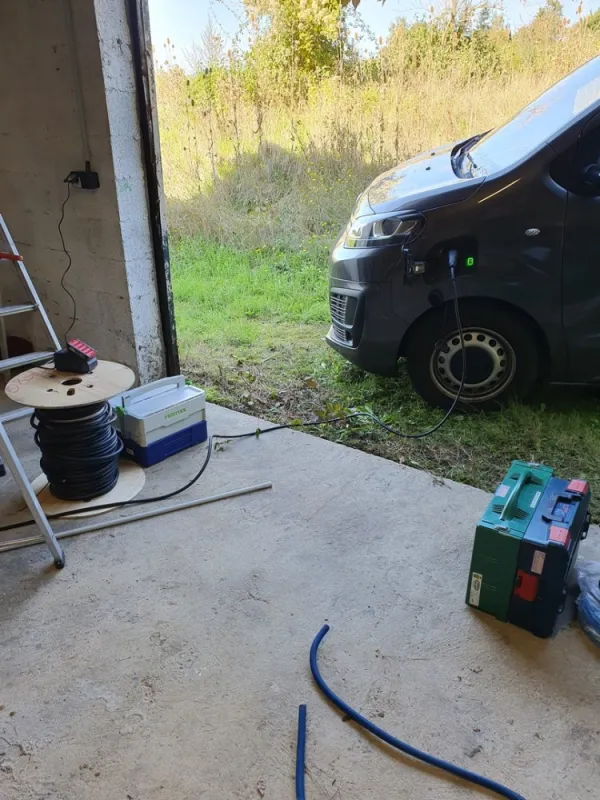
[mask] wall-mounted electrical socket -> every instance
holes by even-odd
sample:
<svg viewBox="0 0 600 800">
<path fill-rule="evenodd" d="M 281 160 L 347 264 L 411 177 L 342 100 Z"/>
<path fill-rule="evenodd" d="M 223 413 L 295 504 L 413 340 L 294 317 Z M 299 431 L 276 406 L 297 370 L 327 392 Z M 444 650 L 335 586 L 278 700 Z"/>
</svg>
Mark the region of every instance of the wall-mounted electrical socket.
<svg viewBox="0 0 600 800">
<path fill-rule="evenodd" d="M 85 165 L 85 169 L 80 171 L 76 170 L 70 172 L 64 181 L 77 188 L 88 190 L 93 190 L 98 189 L 100 185 L 98 173 L 91 170 L 91 166 L 89 161 L 86 161 Z"/>
</svg>

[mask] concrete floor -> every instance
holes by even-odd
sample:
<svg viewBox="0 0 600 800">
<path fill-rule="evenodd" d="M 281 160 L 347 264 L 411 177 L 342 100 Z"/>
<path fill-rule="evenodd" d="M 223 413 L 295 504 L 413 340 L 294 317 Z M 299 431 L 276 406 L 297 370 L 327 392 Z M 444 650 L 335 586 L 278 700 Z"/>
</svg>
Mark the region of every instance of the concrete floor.
<svg viewBox="0 0 600 800">
<path fill-rule="evenodd" d="M 600 770 L 600 656 L 574 624 L 548 642 L 467 609 L 464 595 L 475 523 L 488 499 L 483 491 L 435 479 L 428 474 L 293 431 L 230 444 L 216 454 L 206 478 L 189 493 L 196 496 L 272 479 L 272 491 L 68 540 L 66 569 L 57 573 L 44 546 L 0 555 L 0 800 L 155 800 L 292 799 L 297 705 L 308 702 L 307 796 L 309 800 L 454 800 L 483 795 L 373 744 L 327 705 L 313 687 L 307 663 L 311 640 L 326 619 L 333 627 L 322 648 L 321 669 L 334 688 L 370 717 L 413 744 L 511 785 L 529 800 L 597 799 Z M 197 449 L 152 468 L 144 494 L 176 487 L 191 474 L 201 454 Z M 238 433 L 255 425 L 249 417 L 211 406 L 209 420 L 212 432 Z M 32 477 L 37 471 L 26 422 L 10 424 Z M 600 538 L 593 530 L 582 554 L 600 559 Z"/>
</svg>

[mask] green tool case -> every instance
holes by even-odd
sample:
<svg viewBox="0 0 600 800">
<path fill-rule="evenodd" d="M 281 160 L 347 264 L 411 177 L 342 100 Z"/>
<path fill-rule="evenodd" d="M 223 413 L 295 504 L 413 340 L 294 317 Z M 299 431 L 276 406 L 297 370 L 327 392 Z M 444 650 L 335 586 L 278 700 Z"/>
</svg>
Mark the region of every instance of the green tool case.
<svg viewBox="0 0 600 800">
<path fill-rule="evenodd" d="M 541 498 L 554 472 L 552 468 L 537 464 L 518 461 L 514 461 L 492 499 L 477 526 L 466 596 L 467 604 L 492 615 L 502 621 L 508 621 L 509 607 L 513 591 L 521 543 Z"/>
</svg>

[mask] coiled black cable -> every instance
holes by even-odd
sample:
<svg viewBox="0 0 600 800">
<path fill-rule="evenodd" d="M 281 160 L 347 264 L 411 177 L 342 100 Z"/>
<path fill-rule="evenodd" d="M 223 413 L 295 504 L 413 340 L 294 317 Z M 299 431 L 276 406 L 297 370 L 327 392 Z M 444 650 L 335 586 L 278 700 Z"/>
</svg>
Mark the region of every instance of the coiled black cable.
<svg viewBox="0 0 600 800">
<path fill-rule="evenodd" d="M 40 465 L 48 480 L 51 493 L 61 500 L 84 501 L 106 494 L 116 485 L 119 475 L 118 461 L 123 445 L 113 425 L 115 418 L 114 412 L 108 402 L 75 408 L 59 409 L 36 409 L 31 418 L 31 425 L 35 430 L 35 441 L 42 454 Z"/>
</svg>

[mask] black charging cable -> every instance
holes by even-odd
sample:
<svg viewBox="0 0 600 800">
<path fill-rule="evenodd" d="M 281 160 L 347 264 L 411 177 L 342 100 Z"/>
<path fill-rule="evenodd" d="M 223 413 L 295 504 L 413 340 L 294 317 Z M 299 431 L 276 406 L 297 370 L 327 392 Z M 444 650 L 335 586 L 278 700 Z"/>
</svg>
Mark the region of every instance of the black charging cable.
<svg viewBox="0 0 600 800">
<path fill-rule="evenodd" d="M 323 420 L 293 422 L 272 426 L 268 428 L 257 428 L 253 431 L 240 434 L 213 434 L 209 437 L 205 459 L 198 471 L 184 486 L 167 493 L 152 497 L 95 505 L 88 508 L 77 509 L 78 514 L 138 505 L 143 505 L 168 500 L 188 490 L 202 477 L 210 462 L 214 448 L 214 442 L 218 440 L 226 441 L 258 437 L 264 434 L 287 429 L 304 428 L 349 422 L 355 419 L 367 419 L 385 431 L 397 437 L 410 440 L 419 440 L 431 435 L 440 429 L 447 421 L 455 410 L 460 400 L 466 380 L 466 355 L 463 328 L 461 321 L 455 271 L 457 260 L 457 251 L 451 250 L 449 254 L 449 264 L 451 283 L 453 291 L 453 303 L 457 326 L 462 347 L 462 373 L 460 387 L 451 405 L 440 421 L 427 430 L 415 433 L 402 432 L 385 423 L 370 411 L 357 411 L 349 414 Z M 33 519 L 12 525 L 0 528 L 0 532 L 21 528 L 33 524 Z M 72 510 L 46 516 L 49 521 L 59 519 L 73 514 Z"/>
<path fill-rule="evenodd" d="M 439 430 L 447 421 L 456 409 L 461 399 L 466 380 L 467 365 L 464 335 L 460 314 L 458 292 L 456 282 L 456 269 L 458 254 L 456 250 L 450 250 L 448 254 L 450 275 L 453 294 L 453 303 L 456 322 L 461 345 L 461 355 L 462 369 L 460 386 L 450 406 L 441 420 L 429 429 L 415 434 L 401 432 L 385 424 L 373 415 L 370 415 L 371 419 L 389 433 L 401 438 L 417 440 L 425 438 Z"/>
<path fill-rule="evenodd" d="M 72 258 L 70 253 L 66 246 L 62 228 L 65 217 L 65 209 L 67 204 L 71 197 L 71 188 L 72 182 L 69 175 L 64 181 L 67 185 L 67 195 L 62 204 L 61 211 L 61 216 L 58 225 L 58 232 L 61 239 L 62 249 L 67 259 L 67 265 L 61 277 L 60 286 L 70 299 L 72 304 L 72 316 L 70 324 L 64 334 L 65 342 L 68 340 L 68 335 L 74 326 L 77 318 L 77 304 L 76 299 L 69 289 L 65 286 L 65 280 L 72 266 Z"/>
</svg>

